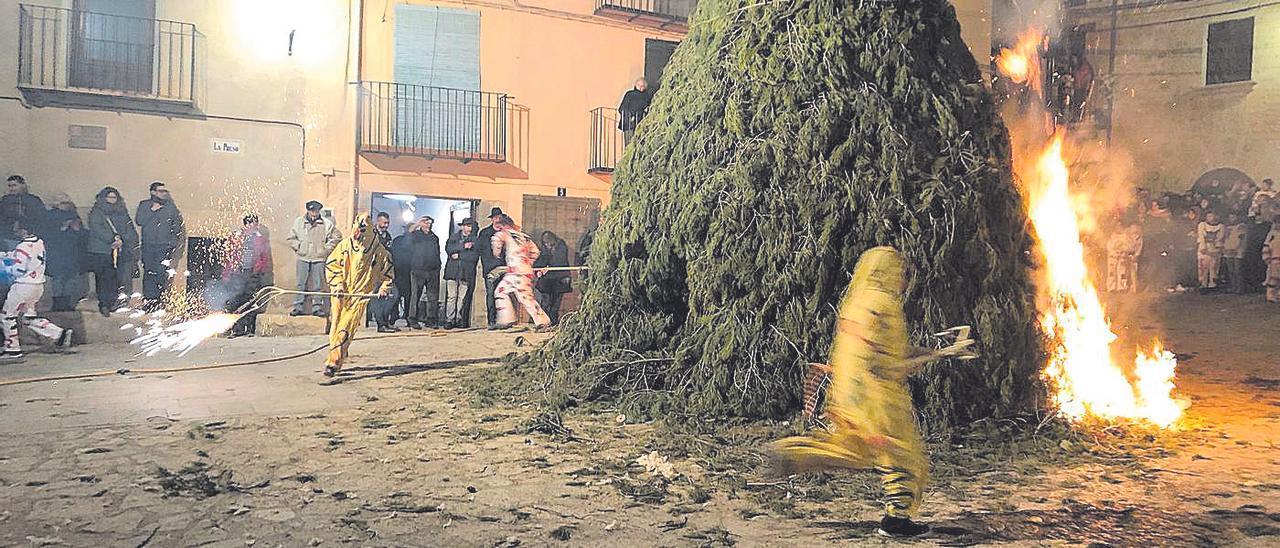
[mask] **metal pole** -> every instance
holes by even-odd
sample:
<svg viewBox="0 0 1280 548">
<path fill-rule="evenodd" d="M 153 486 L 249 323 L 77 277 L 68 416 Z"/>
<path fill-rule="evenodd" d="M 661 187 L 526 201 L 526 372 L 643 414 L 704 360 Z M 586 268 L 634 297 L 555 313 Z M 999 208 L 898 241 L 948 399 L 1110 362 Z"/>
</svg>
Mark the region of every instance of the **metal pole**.
<svg viewBox="0 0 1280 548">
<path fill-rule="evenodd" d="M 362 145 L 362 124 L 364 113 L 364 105 L 363 98 L 365 93 L 363 79 L 363 48 L 365 13 L 364 0 L 356 0 L 355 6 L 359 13 L 357 27 L 356 70 L 355 78 L 357 89 L 357 109 L 355 129 L 355 144 L 353 151 L 351 219 L 353 223 L 357 216 L 360 190 L 360 152 Z"/>
<path fill-rule="evenodd" d="M 1111 18 L 1108 63 L 1108 77 L 1110 81 L 1108 99 L 1108 119 L 1106 137 L 1107 147 L 1111 146 L 1115 117 L 1115 111 L 1116 95 L 1118 91 L 1118 80 L 1115 75 L 1115 68 L 1117 41 L 1118 9 L 1118 0 L 1112 0 L 1111 7 Z"/>
</svg>

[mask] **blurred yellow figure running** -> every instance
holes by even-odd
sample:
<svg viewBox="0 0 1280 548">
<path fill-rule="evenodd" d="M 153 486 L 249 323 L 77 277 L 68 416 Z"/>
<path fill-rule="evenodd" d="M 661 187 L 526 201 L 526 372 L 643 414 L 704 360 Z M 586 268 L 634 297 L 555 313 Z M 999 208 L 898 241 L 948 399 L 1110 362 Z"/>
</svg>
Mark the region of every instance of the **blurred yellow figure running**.
<svg viewBox="0 0 1280 548">
<path fill-rule="evenodd" d="M 366 213 L 359 216 L 354 223 L 350 236 L 342 240 L 330 254 L 326 262 L 326 272 L 330 293 L 365 294 L 377 293 L 384 296 L 390 293 L 393 282 L 393 268 L 389 251 L 379 240 L 370 215 Z M 324 377 L 333 377 L 347 358 L 350 343 L 365 320 L 368 298 L 344 296 L 334 296 L 331 301 L 332 305 L 329 344 L 330 349 L 324 371 Z"/>
<path fill-rule="evenodd" d="M 776 442 L 775 448 L 785 467 L 801 470 L 840 468 L 877 471 L 882 475 L 886 512 L 878 533 L 891 536 L 915 536 L 928 531 L 928 527 L 913 522 L 928 475 L 928 465 L 921 436 L 914 420 L 911 398 L 904 385 L 911 366 L 901 295 L 905 288 L 904 264 L 898 252 L 888 246 L 866 250 L 858 262 L 849 288 L 841 303 L 830 360 L 832 379 L 825 413 L 832 428 L 809 435 L 786 438 Z"/>
</svg>

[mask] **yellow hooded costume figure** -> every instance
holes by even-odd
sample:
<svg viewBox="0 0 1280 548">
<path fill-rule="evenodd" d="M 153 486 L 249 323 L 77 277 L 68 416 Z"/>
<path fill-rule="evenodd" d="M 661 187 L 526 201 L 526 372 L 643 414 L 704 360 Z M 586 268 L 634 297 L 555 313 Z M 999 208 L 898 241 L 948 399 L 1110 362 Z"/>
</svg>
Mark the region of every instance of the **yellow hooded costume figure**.
<svg viewBox="0 0 1280 548">
<path fill-rule="evenodd" d="M 904 264 L 899 254 L 890 247 L 878 247 L 866 251 L 858 262 L 849 288 L 841 303 L 830 360 L 832 375 L 826 414 L 831 426 L 830 431 L 818 431 L 809 436 L 790 437 L 777 442 L 775 448 L 785 463 L 799 469 L 846 468 L 881 472 L 887 515 L 896 518 L 909 518 L 916 512 L 927 477 L 928 467 L 921 436 L 915 423 L 911 399 L 905 385 L 909 370 L 906 324 L 901 299 L 905 284 Z"/>
<path fill-rule="evenodd" d="M 353 294 L 383 294 L 389 291 L 393 283 L 393 267 L 389 251 L 379 242 L 370 214 L 364 213 L 355 220 L 350 236 L 342 240 L 330 254 L 326 262 L 326 272 L 330 292 Z M 336 296 L 332 298 L 330 349 L 326 362 L 325 376 L 334 376 L 347 357 L 350 344 L 365 318 L 369 298 Z"/>
</svg>

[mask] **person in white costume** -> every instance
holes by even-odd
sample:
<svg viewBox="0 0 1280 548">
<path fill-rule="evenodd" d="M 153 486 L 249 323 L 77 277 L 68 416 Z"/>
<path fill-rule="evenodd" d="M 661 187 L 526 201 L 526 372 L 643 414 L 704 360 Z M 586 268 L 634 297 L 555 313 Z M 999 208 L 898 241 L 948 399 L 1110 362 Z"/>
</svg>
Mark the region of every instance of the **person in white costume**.
<svg viewBox="0 0 1280 548">
<path fill-rule="evenodd" d="M 0 254 L 5 266 L 4 271 L 13 282 L 3 306 L 3 321 L 4 343 L 3 356 L 10 358 L 20 358 L 24 355 L 21 348 L 18 326 L 20 320 L 37 334 L 53 341 L 57 347 L 65 346 L 70 339 L 71 330 L 62 328 L 43 318 L 37 316 L 36 307 L 44 292 L 45 284 L 46 255 L 44 242 L 24 222 L 18 221 L 15 232 L 20 240 L 14 251 Z"/>
</svg>

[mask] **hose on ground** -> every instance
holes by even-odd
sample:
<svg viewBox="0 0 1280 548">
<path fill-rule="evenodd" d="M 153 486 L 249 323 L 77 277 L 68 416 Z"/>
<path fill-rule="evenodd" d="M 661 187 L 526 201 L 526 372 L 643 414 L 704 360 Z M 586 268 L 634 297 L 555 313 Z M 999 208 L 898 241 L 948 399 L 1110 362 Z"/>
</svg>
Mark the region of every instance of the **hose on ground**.
<svg viewBox="0 0 1280 548">
<path fill-rule="evenodd" d="M 25 378 L 0 381 L 0 387 L 45 382 L 86 379 L 120 375 L 136 374 L 134 375 L 173 373 L 266 364 L 291 360 L 307 356 L 328 348 L 327 343 L 305 351 L 280 356 L 220 364 L 209 364 L 181 367 L 132 369 L 126 368 L 74 374 Z M 445 331 L 434 330 L 430 332 L 366 337 L 357 336 L 355 340 L 371 340 L 391 338 L 404 338 L 428 336 L 433 337 L 445 336 Z M 461 361 L 456 359 L 430 363 L 423 365 L 447 364 Z M 475 358 L 475 362 L 493 361 L 502 358 L 498 356 L 491 358 Z M 476 328 L 454 332 L 461 332 L 477 330 Z"/>
</svg>

